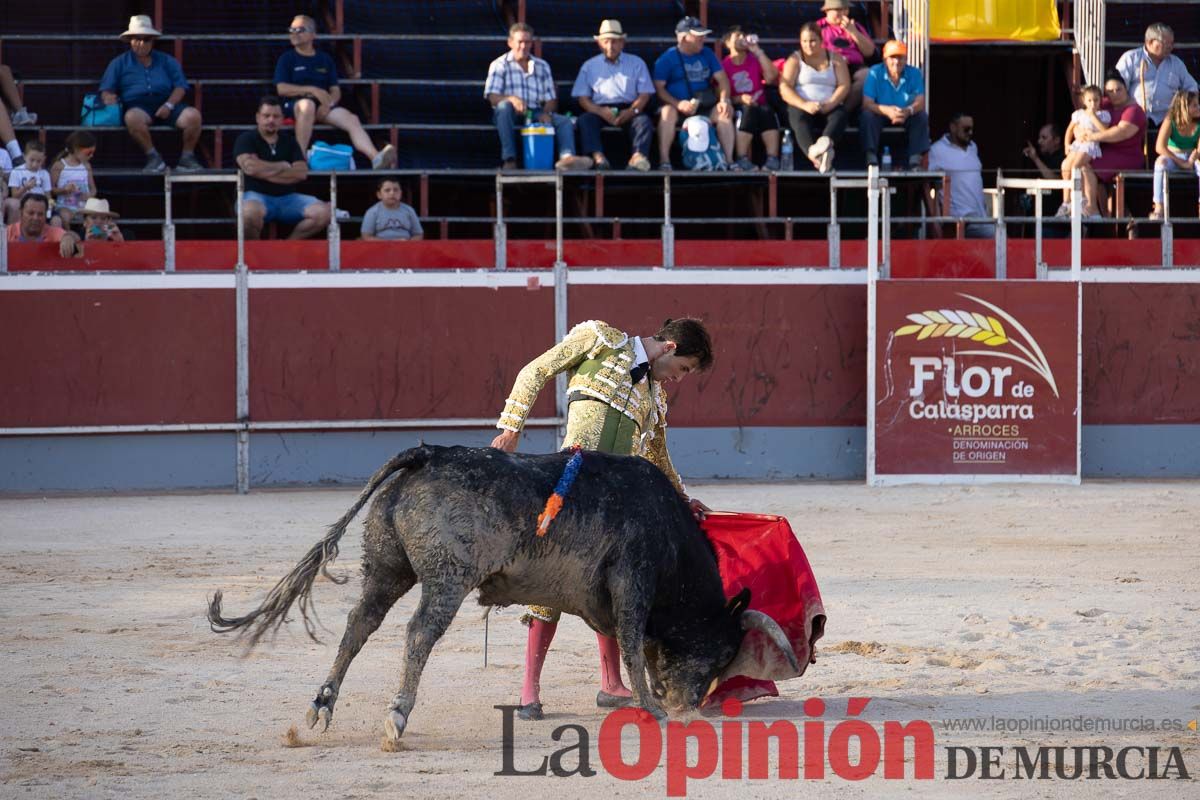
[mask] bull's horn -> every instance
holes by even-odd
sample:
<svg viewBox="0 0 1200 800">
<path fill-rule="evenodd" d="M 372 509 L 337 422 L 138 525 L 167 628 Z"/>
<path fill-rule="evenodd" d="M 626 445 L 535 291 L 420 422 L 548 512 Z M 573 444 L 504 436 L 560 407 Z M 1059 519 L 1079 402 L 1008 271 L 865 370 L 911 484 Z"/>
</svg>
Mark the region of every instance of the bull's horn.
<svg viewBox="0 0 1200 800">
<path fill-rule="evenodd" d="M 754 610 L 747 610 L 742 613 L 740 620 L 742 628 L 747 631 L 757 630 L 767 635 L 770 639 L 783 653 L 787 659 L 792 669 L 798 673 L 801 671 L 791 643 L 781 626 L 770 616 L 762 612 Z"/>
</svg>

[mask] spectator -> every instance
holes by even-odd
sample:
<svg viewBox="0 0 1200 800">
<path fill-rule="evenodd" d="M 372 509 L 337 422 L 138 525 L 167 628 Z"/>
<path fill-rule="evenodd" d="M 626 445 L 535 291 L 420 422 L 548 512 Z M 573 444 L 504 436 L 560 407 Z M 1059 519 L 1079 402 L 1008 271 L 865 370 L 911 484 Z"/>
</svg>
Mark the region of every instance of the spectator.
<svg viewBox="0 0 1200 800">
<path fill-rule="evenodd" d="M 310 16 L 296 15 L 288 30 L 293 49 L 282 54 L 277 62 L 274 74 L 275 89 L 284 100 L 284 116 L 294 118 L 296 139 L 302 152 L 307 154 L 315 122 L 327 123 L 347 132 L 355 149 L 369 159 L 373 168 L 394 168 L 397 160 L 395 148 L 388 144 L 381 150 L 377 149 L 355 114 L 339 105 L 341 97 L 336 66 L 330 54 L 315 49 L 316 23 Z"/>
<path fill-rule="evenodd" d="M 1138 104 L 1134 102 L 1122 77 L 1114 71 L 1109 74 L 1104 87 L 1106 96 L 1105 107 L 1112 115 L 1112 126 L 1100 133 L 1080 132 L 1078 138 L 1082 141 L 1094 141 L 1102 145 L 1102 156 L 1082 167 L 1085 194 L 1088 207 L 1099 210 L 1105 207 L 1107 194 L 1102 184 L 1111 181 L 1119 171 L 1144 169 L 1145 163 L 1143 145 L 1147 123 L 1146 115 Z"/>
<path fill-rule="evenodd" d="M 47 224 L 47 214 L 49 207 L 49 201 L 46 195 L 32 192 L 24 195 L 20 202 L 20 219 L 7 227 L 7 241 L 11 243 L 20 242 L 47 242 L 58 243 L 60 255 L 64 258 L 83 255 L 83 244 L 75 233 Z"/>
<path fill-rule="evenodd" d="M 947 133 L 930 148 L 928 169 L 945 172 L 950 177 L 950 206 L 952 215 L 959 218 L 990 217 L 984 197 L 981 161 L 978 156 L 977 146 L 973 141 L 973 118 L 962 112 L 956 112 L 951 116 Z M 970 238 L 989 238 L 994 236 L 994 225 L 990 223 L 974 222 L 966 224 L 966 235 Z"/>
<path fill-rule="evenodd" d="M 3 150 L 0 154 L 0 158 L 7 164 L 5 171 L 10 170 L 15 165 L 20 165 L 23 158 L 22 151 L 15 135 L 14 125 L 31 124 L 36 123 L 36 115 L 27 113 L 20 103 L 11 71 L 8 67 L 0 65 L 0 92 L 6 102 L 0 102 L 0 141 L 3 145 Z M 4 103 L 13 103 L 17 110 L 12 117 Z"/>
<path fill-rule="evenodd" d="M 52 186 L 50 174 L 44 167 L 46 158 L 45 146 L 36 140 L 30 140 L 26 145 L 21 164 L 13 168 L 8 177 L 9 198 L 5 202 L 5 223 L 10 224 L 16 223 L 20 218 L 21 200 L 28 194 L 36 194 L 46 198 L 50 197 Z"/>
<path fill-rule="evenodd" d="M 410 205 L 402 202 L 402 189 L 399 181 L 394 178 L 384 178 L 378 182 L 377 193 L 378 202 L 369 208 L 364 216 L 361 231 L 361 239 L 369 241 L 380 240 L 403 241 L 409 240 L 414 241 L 423 240 L 423 230 L 416 212 Z"/>
<path fill-rule="evenodd" d="M 129 51 L 113 59 L 106 69 L 99 86 L 103 101 L 107 106 L 119 102 L 125 106 L 124 123 L 131 136 L 146 154 L 146 161 L 143 171 L 153 173 L 162 172 L 167 166 L 152 142 L 150 125 L 169 125 L 182 130 L 182 150 L 176 169 L 182 172 L 192 172 L 204 169 L 193 153 L 201 135 L 201 114 L 182 101 L 190 87 L 178 61 L 170 55 L 154 50 L 154 45 L 161 32 L 155 29 L 149 16 L 136 15 L 130 18 L 129 28 L 119 37 L 130 45 Z"/>
<path fill-rule="evenodd" d="M 1040 128 L 1036 140 L 1036 146 L 1028 141 L 1022 151 L 1023 155 L 1032 161 L 1038 170 L 1041 178 L 1055 180 L 1060 178 L 1061 166 L 1064 159 L 1062 138 L 1053 123 L 1047 123 Z"/>
<path fill-rule="evenodd" d="M 296 239 L 317 236 L 329 225 L 331 210 L 329 205 L 315 197 L 294 191 L 292 187 L 306 179 L 308 168 L 304 153 L 290 132 L 279 130 L 283 120 L 282 99 L 269 94 L 260 100 L 256 114 L 256 129 L 242 133 L 235 142 L 234 154 L 238 167 L 246 174 L 242 213 L 246 239 L 259 239 L 265 222 L 277 221 L 296 225 L 289 238 Z"/>
<path fill-rule="evenodd" d="M 526 117 L 554 127 L 558 159 L 555 165 L 559 170 L 588 169 L 593 165 L 590 157 L 575 155 L 574 127 L 570 118 L 556 113 L 557 93 L 549 64 L 531 54 L 534 35 L 533 28 L 525 23 L 515 23 L 509 30 L 507 42 L 510 51 L 490 63 L 483 95 L 493 107 L 493 119 L 501 144 L 502 169 L 516 168 L 517 138 L 516 130 Z"/>
<path fill-rule="evenodd" d="M 861 105 L 864 84 L 869 71 L 865 61 L 874 56 L 877 47 L 866 29 L 850 17 L 848 0 L 825 0 L 822 9 L 824 16 L 817 24 L 824 47 L 845 58 L 852 81 L 845 104 L 848 113 L 856 109 Z"/>
<path fill-rule="evenodd" d="M 619 20 L 603 20 L 595 38 L 602 53 L 584 61 L 571 92 L 584 112 L 579 119 L 582 152 L 590 155 L 597 170 L 608 170 L 610 166 L 602 148 L 601 130 L 604 125 L 612 125 L 626 130 L 630 136 L 633 152 L 628 163 L 628 168 L 643 171 L 650 170 L 649 152 L 653 136 L 653 122 L 644 112 L 654 92 L 654 87 L 646 64 L 640 57 L 624 53 L 625 35 Z"/>
<path fill-rule="evenodd" d="M 779 156 L 780 136 L 775 112 L 767 105 L 765 86 L 778 81 L 779 73 L 773 62 L 763 52 L 758 43 L 758 36 L 744 33 L 739 26 L 733 26 L 725 33 L 723 41 L 729 53 L 722 61 L 722 67 L 730 83 L 733 103 L 737 113 L 736 136 L 735 140 L 737 160 L 732 167 L 736 170 L 751 170 L 755 168 L 749 157 L 754 136 L 760 134 L 766 153 L 765 171 L 776 171 L 780 168 Z"/>
<path fill-rule="evenodd" d="M 1177 169 L 1193 172 L 1200 177 L 1200 152 L 1196 149 L 1200 143 L 1200 95 L 1195 91 L 1181 91 L 1176 93 L 1157 136 L 1156 147 L 1157 158 L 1154 167 L 1153 198 L 1154 207 L 1150 219 L 1162 219 L 1163 213 L 1164 177 L 1166 172 Z"/>
<path fill-rule="evenodd" d="M 12 71 L 8 66 L 0 64 L 0 107 L 9 115 L 12 126 L 16 127 L 36 125 L 38 115 L 27 110 L 23 104 Z"/>
<path fill-rule="evenodd" d="M 654 84 L 662 105 L 658 125 L 660 169 L 671 170 L 670 150 L 680 118 L 703 114 L 714 124 L 726 161 L 733 163 L 734 133 L 732 107 L 730 101 L 731 87 L 720 63 L 713 52 L 704 46 L 705 37 L 712 33 L 696 17 L 687 16 L 678 23 L 675 30 L 677 45 L 669 49 L 656 60 L 653 71 Z"/>
<path fill-rule="evenodd" d="M 56 200 L 54 215 L 60 219 L 62 227 L 69 228 L 75 216 L 83 207 L 88 198 L 96 194 L 97 190 L 91 165 L 97 146 L 96 137 L 90 131 L 82 130 L 73 133 L 66 139 L 65 148 L 55 159 L 50 171 L 52 187 L 51 196 Z"/>
<path fill-rule="evenodd" d="M 1161 124 L 1176 93 L 1182 90 L 1198 91 L 1197 82 L 1190 74 L 1180 58 L 1172 54 L 1175 43 L 1173 29 L 1162 23 L 1153 23 L 1146 29 L 1143 47 L 1127 51 L 1118 60 L 1116 68 L 1135 101 L 1156 126 Z"/>
<path fill-rule="evenodd" d="M 817 25 L 808 22 L 800 30 L 800 49 L 789 56 L 784 66 L 780 87 L 781 96 L 788 105 L 789 122 L 798 148 L 821 173 L 829 173 L 835 154 L 835 146 L 845 131 L 848 115 L 844 102 L 850 89 L 849 71 L 844 59 L 824 46 Z M 814 130 L 819 124 L 821 133 L 814 142 Z"/>
<path fill-rule="evenodd" d="M 865 80 L 863 106 L 860 118 L 860 132 L 867 165 L 878 165 L 881 133 L 885 123 L 904 127 L 908 142 L 907 155 L 910 168 L 919 166 L 923 155 L 929 148 L 929 122 L 925 112 L 924 79 L 919 69 L 907 65 L 907 46 L 900 41 L 892 40 L 885 45 L 883 52 L 884 63 L 873 66 Z"/>
<path fill-rule="evenodd" d="M 1088 85 L 1081 90 L 1082 108 L 1076 109 L 1073 113 L 1064 138 L 1068 144 L 1068 151 L 1061 166 L 1061 178 L 1069 180 L 1075 167 L 1082 168 L 1101 156 L 1101 147 L 1096 141 L 1084 140 L 1079 135 L 1085 132 L 1097 133 L 1107 130 L 1111 120 L 1110 112 L 1101 108 L 1103 94 L 1099 87 Z M 1070 217 L 1070 205 L 1071 189 L 1063 192 L 1063 202 L 1055 216 Z M 1087 216 L 1098 216 L 1098 209 L 1085 204 L 1083 212 Z"/>
<path fill-rule="evenodd" d="M 123 235 L 115 221 L 120 215 L 110 210 L 108 200 L 93 197 L 89 197 L 82 209 L 84 225 L 85 240 L 94 240 L 114 242 L 124 242 Z"/>
</svg>

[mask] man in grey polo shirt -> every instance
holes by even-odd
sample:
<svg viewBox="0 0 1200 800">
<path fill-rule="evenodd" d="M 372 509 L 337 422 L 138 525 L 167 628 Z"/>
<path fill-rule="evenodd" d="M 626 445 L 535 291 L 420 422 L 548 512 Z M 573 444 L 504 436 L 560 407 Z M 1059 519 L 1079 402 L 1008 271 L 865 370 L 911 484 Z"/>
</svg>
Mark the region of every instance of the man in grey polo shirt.
<svg viewBox="0 0 1200 800">
<path fill-rule="evenodd" d="M 962 112 L 956 112 L 951 117 L 948 132 L 929 149 L 929 171 L 944 171 L 950 178 L 950 200 L 951 214 L 956 217 L 990 217 L 984 197 L 981 163 L 976 145 L 973 141 L 973 118 Z M 966 224 L 966 234 L 968 238 L 991 238 L 996 234 L 992 223 L 975 222 Z"/>
<path fill-rule="evenodd" d="M 1191 76 L 1182 60 L 1172 54 L 1175 42 L 1174 33 L 1170 27 L 1162 23 L 1153 23 L 1146 29 L 1143 47 L 1127 51 L 1118 60 L 1116 69 L 1123 77 L 1133 99 L 1146 113 L 1155 126 L 1161 125 L 1174 94 L 1182 90 L 1196 92 L 1198 86 L 1197 81 Z"/>
<path fill-rule="evenodd" d="M 604 20 L 601 24 L 599 34 L 593 37 L 602 51 L 582 65 L 572 92 L 584 112 L 578 120 L 583 153 L 592 155 L 596 170 L 607 170 L 610 165 L 603 151 L 601 132 L 602 126 L 611 125 L 625 129 L 631 137 L 633 152 L 628 164 L 628 168 L 643 171 L 650 170 L 649 154 L 655 125 L 644 112 L 654 92 L 654 86 L 645 62 L 637 56 L 623 53 L 625 35 L 619 20 Z"/>
</svg>

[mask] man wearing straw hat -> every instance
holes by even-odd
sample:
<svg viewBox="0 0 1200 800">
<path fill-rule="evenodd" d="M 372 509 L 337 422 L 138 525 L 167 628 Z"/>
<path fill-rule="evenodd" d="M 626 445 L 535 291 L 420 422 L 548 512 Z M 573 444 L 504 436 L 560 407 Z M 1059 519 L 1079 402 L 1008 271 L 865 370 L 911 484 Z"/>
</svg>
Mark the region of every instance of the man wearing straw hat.
<svg viewBox="0 0 1200 800">
<path fill-rule="evenodd" d="M 603 20 L 595 38 L 601 51 L 582 65 L 572 92 L 584 112 L 578 120 L 583 152 L 592 156 L 597 171 L 611 167 L 602 149 L 601 130 L 605 124 L 622 128 L 630 135 L 633 151 L 628 163 L 630 169 L 648 171 L 651 166 L 649 158 L 654 126 L 645 110 L 655 90 L 646 64 L 640 57 L 623 52 L 626 37 L 618 20 Z"/>
<path fill-rule="evenodd" d="M 110 210 L 110 205 L 107 200 L 89 196 L 82 210 L 84 225 L 85 239 L 115 242 L 124 242 L 123 235 L 115 221 L 120 215 Z"/>
<path fill-rule="evenodd" d="M 131 136 L 146 154 L 145 172 L 162 172 L 167 166 L 154 146 L 150 132 L 151 125 L 169 125 L 182 130 L 182 151 L 176 169 L 184 173 L 204 169 L 193 153 L 200 138 L 202 120 L 199 112 L 182 101 L 190 87 L 178 61 L 171 56 L 155 50 L 154 45 L 161 32 L 154 28 L 150 16 L 134 15 L 130 20 L 128 29 L 119 36 L 129 44 L 129 51 L 113 59 L 106 69 L 99 86 L 103 102 L 108 106 L 120 101 L 125 106 L 124 122 Z"/>
</svg>

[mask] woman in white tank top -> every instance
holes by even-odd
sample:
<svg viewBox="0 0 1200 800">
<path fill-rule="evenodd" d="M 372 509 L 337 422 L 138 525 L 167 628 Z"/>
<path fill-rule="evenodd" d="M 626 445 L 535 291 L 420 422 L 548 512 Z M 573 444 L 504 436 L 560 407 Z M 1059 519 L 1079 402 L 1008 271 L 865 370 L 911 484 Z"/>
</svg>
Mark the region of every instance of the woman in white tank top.
<svg viewBox="0 0 1200 800">
<path fill-rule="evenodd" d="M 823 45 L 820 31 L 814 22 L 800 28 L 800 49 L 790 56 L 784 66 L 780 83 L 780 94 L 788 106 L 789 123 L 796 141 L 797 151 L 805 154 L 822 174 L 831 171 L 834 155 L 834 146 L 844 133 L 848 116 L 844 103 L 851 87 L 847 64 L 841 56 L 826 49 Z M 814 129 L 821 130 L 814 142 Z"/>
</svg>

